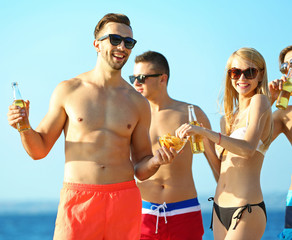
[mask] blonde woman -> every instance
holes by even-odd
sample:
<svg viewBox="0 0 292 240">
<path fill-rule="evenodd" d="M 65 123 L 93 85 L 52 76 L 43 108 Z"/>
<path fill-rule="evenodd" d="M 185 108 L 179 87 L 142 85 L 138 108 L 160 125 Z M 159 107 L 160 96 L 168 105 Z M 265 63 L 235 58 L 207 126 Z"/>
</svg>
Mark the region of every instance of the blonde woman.
<svg viewBox="0 0 292 240">
<path fill-rule="evenodd" d="M 205 137 L 217 144 L 218 158 L 213 160 L 215 166 L 220 166 L 219 173 L 219 178 L 214 199 L 213 216 L 213 232 L 215 240 L 226 239 L 232 240 L 249 239 L 261 239 L 266 227 L 266 211 L 260 184 L 260 174 L 265 154 L 270 144 L 273 130 L 273 123 L 268 85 L 266 65 L 263 57 L 258 51 L 252 48 L 241 48 L 233 53 L 228 60 L 226 68 L 227 72 L 225 82 L 225 89 L 223 102 L 225 115 L 221 122 L 221 134 L 202 127 L 185 124 L 176 130 L 176 135 L 182 138 L 197 134 Z"/>
</svg>

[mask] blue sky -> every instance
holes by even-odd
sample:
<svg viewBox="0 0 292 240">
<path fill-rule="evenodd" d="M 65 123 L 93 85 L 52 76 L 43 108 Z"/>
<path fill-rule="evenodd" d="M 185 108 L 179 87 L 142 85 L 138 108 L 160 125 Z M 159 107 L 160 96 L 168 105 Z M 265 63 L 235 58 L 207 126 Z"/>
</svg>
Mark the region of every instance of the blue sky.
<svg viewBox="0 0 292 240">
<path fill-rule="evenodd" d="M 135 38 L 138 42 L 122 72 L 122 76 L 128 81 L 128 75 L 132 75 L 135 56 L 149 50 L 161 52 L 169 61 L 171 74 L 169 85 L 170 97 L 201 106 L 209 118 L 213 129 L 219 132 L 219 118 L 218 98 L 224 75 L 226 62 L 231 53 L 241 47 L 254 47 L 266 58 L 269 81 L 280 77 L 278 62 L 279 52 L 285 47 L 292 44 L 292 34 L 287 13 L 292 7 L 292 2 L 286 0 L 285 5 L 278 1 L 198 1 L 194 0 L 186 1 L 162 0 L 132 1 L 128 0 L 122 1 L 64 1 L 60 0 L 42 1 L 8 1 L 0 2 L 1 50 L 0 62 L 1 78 L 0 124 L 2 128 L 0 151 L 1 156 L 0 175 L 0 201 L 23 200 L 58 200 L 63 179 L 64 161 L 64 139 L 62 135 L 47 157 L 39 161 L 33 161 L 26 153 L 22 146 L 18 132 L 7 124 L 7 108 L 13 102 L 11 82 L 18 81 L 23 98 L 31 100 L 30 120 L 32 127 L 36 127 L 47 112 L 50 96 L 59 82 L 73 77 L 94 67 L 96 60 L 96 53 L 93 47 L 93 31 L 98 21 L 106 14 L 110 12 L 127 14 L 131 21 Z M 264 195 L 272 193 L 286 193 L 289 188 L 292 164 L 291 145 L 284 136 L 280 136 L 271 146 L 266 155 L 262 171 L 261 182 Z M 199 195 L 213 196 L 216 185 L 205 158 L 201 154 L 194 157 L 193 171 Z"/>
</svg>

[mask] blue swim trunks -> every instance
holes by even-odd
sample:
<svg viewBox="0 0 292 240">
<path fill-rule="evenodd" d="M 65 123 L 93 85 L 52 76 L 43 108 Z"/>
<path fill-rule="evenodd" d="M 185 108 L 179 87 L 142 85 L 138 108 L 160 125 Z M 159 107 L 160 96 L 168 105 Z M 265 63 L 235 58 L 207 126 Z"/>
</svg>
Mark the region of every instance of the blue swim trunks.
<svg viewBox="0 0 292 240">
<path fill-rule="evenodd" d="M 292 240 L 292 190 L 289 190 L 287 196 L 286 203 L 285 220 L 285 226 L 284 230 L 280 233 L 278 237 L 281 239 L 290 240 Z"/>
</svg>

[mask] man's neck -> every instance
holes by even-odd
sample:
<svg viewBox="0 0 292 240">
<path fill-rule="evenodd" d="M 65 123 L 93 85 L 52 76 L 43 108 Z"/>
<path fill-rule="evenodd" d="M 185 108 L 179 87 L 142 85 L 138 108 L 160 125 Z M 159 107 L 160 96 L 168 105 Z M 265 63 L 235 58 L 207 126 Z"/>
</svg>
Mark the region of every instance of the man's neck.
<svg viewBox="0 0 292 240">
<path fill-rule="evenodd" d="M 101 63 L 97 61 L 96 65 L 92 71 L 92 78 L 95 83 L 102 86 L 116 86 L 120 84 L 121 80 L 123 80 L 123 78 L 121 76 L 121 70 L 116 70 L 112 68 L 108 65 L 102 64 Z"/>
<path fill-rule="evenodd" d="M 157 98 L 153 99 L 148 99 L 148 100 L 150 104 L 152 112 L 153 111 L 159 111 L 165 109 L 166 109 L 171 105 L 173 104 L 174 100 L 171 98 L 170 97 L 167 92 L 165 92 L 158 95 Z"/>
</svg>

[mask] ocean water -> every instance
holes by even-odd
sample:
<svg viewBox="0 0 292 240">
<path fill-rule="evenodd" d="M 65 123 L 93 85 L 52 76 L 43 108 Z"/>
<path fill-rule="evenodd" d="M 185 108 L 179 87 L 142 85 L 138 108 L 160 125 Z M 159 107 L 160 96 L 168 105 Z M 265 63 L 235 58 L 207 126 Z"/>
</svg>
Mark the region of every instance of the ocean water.
<svg viewBox="0 0 292 240">
<path fill-rule="evenodd" d="M 16 206 L 14 205 L 4 206 L 0 202 L 0 240 L 52 240 L 54 231 L 54 226 L 57 212 L 57 203 L 45 204 L 27 203 Z M 281 209 L 267 209 L 267 215 L 268 219 L 266 229 L 262 240 L 276 240 L 278 235 L 282 230 L 284 225 L 285 205 Z M 206 211 L 202 210 L 205 233 L 202 240 L 213 240 L 213 232 L 209 229 L 211 218 L 211 211 Z"/>
</svg>

